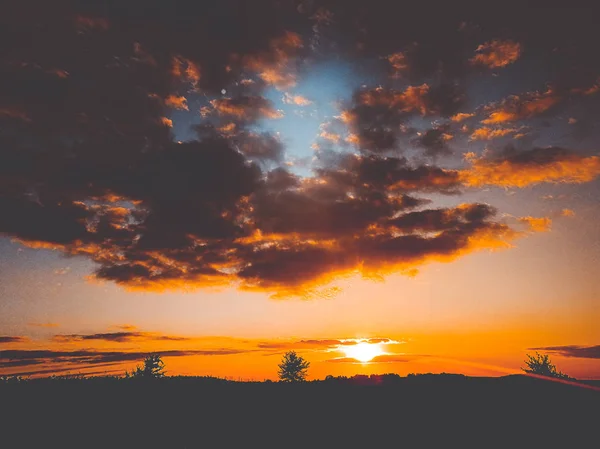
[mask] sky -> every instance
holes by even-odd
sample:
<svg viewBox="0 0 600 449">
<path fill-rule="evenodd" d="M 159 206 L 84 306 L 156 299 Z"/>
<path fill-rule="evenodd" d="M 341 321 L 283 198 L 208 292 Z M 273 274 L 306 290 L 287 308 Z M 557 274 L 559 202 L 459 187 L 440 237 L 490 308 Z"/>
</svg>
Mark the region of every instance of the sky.
<svg viewBox="0 0 600 449">
<path fill-rule="evenodd" d="M 595 44 L 600 37 L 590 9 L 533 7 L 524 1 L 518 9 L 500 8 L 493 14 L 466 4 L 408 6 L 390 1 L 293 0 L 176 2 L 108 1 L 22 2 L 0 12 L 2 40 L 11 43 L 0 63 L 0 374 L 43 376 L 55 374 L 123 374 L 150 353 L 161 353 L 169 375 L 206 375 L 245 380 L 277 379 L 277 365 L 286 351 L 293 350 L 310 362 L 309 379 L 358 374 L 455 372 L 473 376 L 498 376 L 519 373 L 527 354 L 547 353 L 561 371 L 580 379 L 600 379 L 600 280 L 598 276 L 600 249 L 600 62 Z"/>
</svg>

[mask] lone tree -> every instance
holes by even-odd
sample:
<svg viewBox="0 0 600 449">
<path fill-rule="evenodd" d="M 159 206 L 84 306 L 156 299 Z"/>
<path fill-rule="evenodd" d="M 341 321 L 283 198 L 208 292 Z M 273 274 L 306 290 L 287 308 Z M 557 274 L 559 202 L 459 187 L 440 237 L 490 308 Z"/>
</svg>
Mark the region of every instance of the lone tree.
<svg viewBox="0 0 600 449">
<path fill-rule="evenodd" d="M 284 354 L 282 361 L 278 366 L 279 367 L 278 374 L 280 381 L 287 382 L 300 382 L 304 381 L 307 375 L 307 371 L 311 363 L 307 361 L 302 357 L 297 355 L 295 351 L 289 351 Z"/>
<path fill-rule="evenodd" d="M 547 354 L 540 354 L 536 351 L 535 356 L 526 353 L 528 359 L 524 361 L 528 368 L 521 368 L 524 372 L 549 377 L 564 379 L 570 379 L 569 376 L 557 370 L 555 365 L 551 361 Z"/>
<path fill-rule="evenodd" d="M 143 366 L 138 365 L 132 373 L 126 373 L 126 377 L 141 378 L 160 378 L 164 377 L 164 363 L 161 358 L 160 354 L 150 354 L 144 359 Z"/>
</svg>

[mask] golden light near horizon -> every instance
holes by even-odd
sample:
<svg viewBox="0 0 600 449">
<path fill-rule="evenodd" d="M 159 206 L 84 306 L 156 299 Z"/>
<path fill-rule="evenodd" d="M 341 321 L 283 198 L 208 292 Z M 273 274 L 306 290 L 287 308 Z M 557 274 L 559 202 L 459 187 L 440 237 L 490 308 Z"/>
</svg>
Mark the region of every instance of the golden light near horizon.
<svg viewBox="0 0 600 449">
<path fill-rule="evenodd" d="M 376 343 L 360 342 L 354 345 L 346 345 L 340 348 L 341 351 L 344 352 L 347 357 L 353 358 L 362 363 L 366 363 L 370 361 L 377 356 L 385 354 L 385 353 L 381 347 L 381 343 Z"/>
</svg>

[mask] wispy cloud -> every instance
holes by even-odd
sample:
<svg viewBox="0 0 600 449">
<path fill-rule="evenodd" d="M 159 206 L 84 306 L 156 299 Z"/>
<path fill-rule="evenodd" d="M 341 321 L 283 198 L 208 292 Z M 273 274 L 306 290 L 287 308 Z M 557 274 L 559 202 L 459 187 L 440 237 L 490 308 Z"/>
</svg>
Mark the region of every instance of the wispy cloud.
<svg viewBox="0 0 600 449">
<path fill-rule="evenodd" d="M 24 343 L 29 341 L 29 337 L 17 336 L 0 336 L 0 344 L 15 343 Z"/>
<path fill-rule="evenodd" d="M 542 351 L 546 352 L 553 353 L 566 357 L 581 358 L 596 359 L 600 359 L 600 345 L 589 346 L 573 345 L 566 345 L 562 346 L 551 346 L 530 348 L 530 350 Z"/>
<path fill-rule="evenodd" d="M 47 322 L 45 323 L 31 322 L 26 324 L 28 325 L 26 326 L 45 328 L 57 328 L 61 326 L 57 323 Z"/>
</svg>

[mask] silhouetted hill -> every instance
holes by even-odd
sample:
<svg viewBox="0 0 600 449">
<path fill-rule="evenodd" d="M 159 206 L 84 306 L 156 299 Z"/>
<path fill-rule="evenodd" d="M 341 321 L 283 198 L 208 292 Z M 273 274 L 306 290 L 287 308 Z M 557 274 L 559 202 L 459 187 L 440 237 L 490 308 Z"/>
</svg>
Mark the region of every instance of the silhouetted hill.
<svg viewBox="0 0 600 449">
<path fill-rule="evenodd" d="M 475 378 L 457 375 L 421 375 L 405 377 L 386 375 L 337 378 L 299 384 L 285 384 L 273 382 L 233 382 L 211 378 L 175 377 L 146 381 L 106 378 L 54 380 L 48 379 L 0 385 L 2 446 L 10 449 L 23 448 L 229 448 L 304 447 L 308 448 L 391 447 L 565 448 L 598 447 L 597 423 L 600 416 L 600 392 L 592 389 L 523 376 L 509 376 L 501 378 Z"/>
</svg>

